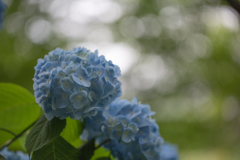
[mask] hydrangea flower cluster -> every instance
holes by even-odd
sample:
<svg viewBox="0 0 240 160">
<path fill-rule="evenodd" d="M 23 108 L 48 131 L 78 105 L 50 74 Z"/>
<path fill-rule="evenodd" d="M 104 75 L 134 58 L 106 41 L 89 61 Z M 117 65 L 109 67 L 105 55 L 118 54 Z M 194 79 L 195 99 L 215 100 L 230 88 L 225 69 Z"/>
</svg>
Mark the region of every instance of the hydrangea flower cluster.
<svg viewBox="0 0 240 160">
<path fill-rule="evenodd" d="M 35 69 L 35 74 L 33 79 L 34 83 L 33 87 L 36 101 L 44 111 L 46 117 L 49 121 L 54 117 L 58 117 L 62 119 L 69 117 L 78 120 L 85 118 L 85 127 L 81 137 L 82 140 L 88 140 L 95 138 L 98 144 L 105 142 L 103 146 L 111 151 L 111 153 L 115 158 L 123 160 L 175 160 L 179 159 L 176 147 L 169 144 L 164 144 L 163 139 L 160 135 L 158 125 L 151 117 L 155 113 L 151 111 L 149 105 L 140 104 L 136 97 L 131 101 L 117 99 L 121 96 L 121 84 L 117 78 L 121 76 L 120 69 L 110 61 L 106 61 L 105 56 L 98 56 L 98 51 L 92 52 L 84 48 L 79 47 L 69 51 L 65 51 L 59 48 L 51 52 L 42 59 L 39 59 Z"/>
<path fill-rule="evenodd" d="M 26 154 L 20 151 L 17 151 L 16 153 L 12 151 L 8 151 L 8 149 L 6 146 L 1 152 L 0 150 L 0 155 L 1 155 L 7 160 L 29 160 L 29 156 Z"/>
<path fill-rule="evenodd" d="M 178 151 L 177 147 L 168 143 L 164 143 L 161 147 L 161 160 L 178 160 Z"/>
<path fill-rule="evenodd" d="M 144 160 L 155 160 L 160 159 L 160 155 L 161 147 L 163 140 L 159 133 L 159 129 L 157 123 L 150 117 L 155 113 L 151 111 L 149 105 L 145 105 L 138 103 L 137 99 L 135 98 L 130 102 L 126 100 L 121 100 L 117 99 L 110 104 L 109 108 L 103 111 L 98 113 L 94 118 L 86 118 L 86 123 L 85 128 L 81 137 L 83 140 L 87 140 L 95 138 L 98 143 L 100 143 L 110 138 L 111 143 L 106 143 L 103 147 L 110 149 L 114 157 L 123 160 L 131 160 L 135 159 Z"/>
<path fill-rule="evenodd" d="M 6 6 L 2 1 L 3 0 L 0 0 L 0 29 L 1 29 L 4 16 L 4 13 Z"/>
<path fill-rule="evenodd" d="M 60 119 L 64 119 L 69 116 L 73 119 L 81 120 L 86 117 L 94 116 L 106 106 L 108 106 L 113 100 L 121 95 L 121 84 L 117 79 L 121 74 L 120 68 L 112 63 L 111 61 L 106 61 L 105 56 L 98 56 L 98 51 L 92 52 L 84 48 L 79 47 L 69 51 L 65 51 L 59 48 L 51 52 L 42 59 L 38 59 L 38 63 L 35 67 L 35 74 L 33 79 L 34 83 L 33 88 L 36 101 L 44 111 L 47 119 L 50 120 L 54 117 L 59 117 Z"/>
</svg>

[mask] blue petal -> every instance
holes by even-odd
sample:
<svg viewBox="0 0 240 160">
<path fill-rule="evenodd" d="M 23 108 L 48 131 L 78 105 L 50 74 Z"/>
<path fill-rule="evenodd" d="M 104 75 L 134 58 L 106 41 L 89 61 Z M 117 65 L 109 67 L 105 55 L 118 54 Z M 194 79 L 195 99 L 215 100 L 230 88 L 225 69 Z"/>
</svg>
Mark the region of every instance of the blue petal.
<svg viewBox="0 0 240 160">
<path fill-rule="evenodd" d="M 103 87 L 102 87 L 104 91 L 104 94 L 101 96 L 104 98 L 108 96 L 110 94 L 114 92 L 115 88 L 113 84 L 111 83 L 109 83 L 104 80 Z"/>
<path fill-rule="evenodd" d="M 99 64 L 100 64 L 100 60 L 98 56 L 98 52 L 96 49 L 95 53 L 89 53 L 88 55 L 88 59 L 90 64 L 96 66 Z"/>
<path fill-rule="evenodd" d="M 65 73 L 69 75 L 76 72 L 77 67 L 76 66 L 73 62 L 70 62 L 68 66 L 66 66 L 65 71 Z"/>
<path fill-rule="evenodd" d="M 114 65 L 115 74 L 114 77 L 116 78 L 121 76 L 121 72 L 120 68 L 116 65 Z"/>
<path fill-rule="evenodd" d="M 162 147 L 160 155 L 161 155 L 161 159 L 164 160 L 178 160 L 178 150 L 176 146 L 174 145 L 173 145 L 166 143 L 167 144 L 163 144 Z"/>
<path fill-rule="evenodd" d="M 66 61 L 68 62 L 65 61 L 62 61 L 61 63 L 61 67 L 64 69 L 68 66 L 70 62 Z"/>
<path fill-rule="evenodd" d="M 76 83 L 75 82 L 74 88 L 74 92 L 87 91 L 85 92 L 89 93 L 89 90 L 85 87 Z"/>
<path fill-rule="evenodd" d="M 89 117 L 97 115 L 98 111 L 99 110 L 95 107 L 89 107 L 85 109 L 83 113 L 87 114 L 86 115 L 86 116 L 90 116 Z"/>
<path fill-rule="evenodd" d="M 138 130 L 138 126 L 134 123 L 129 123 L 128 126 L 128 128 L 131 128 L 133 132 L 133 133 L 137 133 L 139 129 Z"/>
<path fill-rule="evenodd" d="M 58 66 L 58 62 L 48 62 L 44 64 L 42 68 L 41 72 L 48 71 L 49 72 L 50 71 Z"/>
<path fill-rule="evenodd" d="M 37 75 L 41 78 L 48 78 L 50 74 L 50 72 L 46 71 L 44 72 L 42 72 Z"/>
<path fill-rule="evenodd" d="M 131 102 L 131 103 L 135 104 L 139 104 L 138 103 L 137 97 L 134 97 Z"/>
<path fill-rule="evenodd" d="M 38 89 L 34 91 L 34 95 L 37 99 L 38 98 L 43 95 L 42 94 L 39 90 L 40 89 Z"/>
<path fill-rule="evenodd" d="M 66 78 L 61 79 L 61 86 L 64 91 L 70 91 L 73 87 L 73 83 L 68 77 L 64 77 Z"/>
<path fill-rule="evenodd" d="M 49 84 L 47 83 L 41 83 L 39 86 L 39 91 L 44 95 L 42 96 L 47 96 L 49 92 Z"/>
<path fill-rule="evenodd" d="M 47 62 L 43 59 L 39 58 L 37 61 L 37 66 L 33 68 L 37 69 L 41 69 L 41 67 Z"/>
<path fill-rule="evenodd" d="M 52 88 L 56 88 L 61 86 L 60 79 L 61 78 L 56 77 L 54 78 L 53 78 L 51 82 L 51 86 Z"/>
<path fill-rule="evenodd" d="M 138 105 L 133 105 L 130 103 L 131 104 L 127 103 L 129 104 L 123 106 L 121 109 L 121 111 L 117 114 L 121 114 L 126 116 L 127 117 L 132 119 L 133 118 L 140 114 L 141 114 L 140 106 Z"/>
<path fill-rule="evenodd" d="M 122 141 L 126 143 L 127 143 L 131 142 L 131 138 L 133 133 L 132 129 L 128 128 L 126 129 L 125 129 L 122 135 Z"/>
<path fill-rule="evenodd" d="M 69 96 L 73 93 L 69 91 L 66 92 L 59 87 L 53 90 L 55 91 L 53 93 L 55 98 L 53 98 L 52 104 L 54 109 L 63 108 L 65 108 L 68 104 L 68 102 Z"/>
<path fill-rule="evenodd" d="M 68 98 L 57 98 L 56 101 L 57 108 L 65 108 L 68 104 Z"/>
<path fill-rule="evenodd" d="M 80 67 L 77 68 L 76 73 L 75 75 L 72 75 L 73 80 L 77 83 L 86 87 L 89 87 L 91 84 L 90 79 L 86 70 L 87 69 L 85 69 L 80 66 Z"/>
<path fill-rule="evenodd" d="M 47 102 L 45 102 L 43 109 L 46 114 L 47 114 L 53 111 L 52 106 L 52 105 Z"/>
<path fill-rule="evenodd" d="M 98 76 L 96 72 L 93 70 L 96 70 L 96 67 L 90 66 L 87 68 L 87 71 L 89 75 L 90 79 L 98 77 Z"/>
<path fill-rule="evenodd" d="M 80 57 L 75 54 L 72 54 L 69 59 L 69 61 L 71 61 L 77 64 L 80 64 L 82 60 Z"/>
<path fill-rule="evenodd" d="M 69 59 L 69 61 L 73 61 L 79 57 L 75 54 L 72 54 Z"/>
<path fill-rule="evenodd" d="M 143 114 L 139 114 L 139 115 L 133 118 L 132 121 L 132 122 L 136 123 L 139 127 L 141 127 L 149 125 L 149 123 L 150 123 L 148 119 L 150 119 L 148 117 Z"/>
<path fill-rule="evenodd" d="M 51 70 L 49 78 L 51 79 L 55 77 L 57 74 L 57 69 L 55 68 Z"/>
<path fill-rule="evenodd" d="M 148 115 L 149 116 L 151 116 L 155 114 L 155 112 L 152 112 L 149 105 L 143 105 L 142 113 L 144 113 Z"/>
<path fill-rule="evenodd" d="M 56 98 L 52 98 L 52 108 L 53 110 L 57 110 Z"/>
<path fill-rule="evenodd" d="M 143 153 L 147 158 L 149 160 L 153 160 L 160 159 L 160 153 L 155 151 L 154 148 L 155 147 L 152 147 L 147 150 L 143 151 Z"/>
<path fill-rule="evenodd" d="M 139 127 L 139 131 L 137 132 L 136 137 L 144 137 L 142 136 L 146 135 L 150 134 L 150 127 L 149 126 L 145 126 L 143 127 Z"/>
<path fill-rule="evenodd" d="M 112 132 L 112 128 L 107 126 L 104 124 L 101 126 L 101 130 L 105 135 L 109 136 Z"/>
<path fill-rule="evenodd" d="M 110 136 L 110 138 L 117 141 L 120 140 L 121 136 L 122 138 L 123 129 L 123 125 L 120 123 L 114 127 Z"/>
<path fill-rule="evenodd" d="M 109 107 L 108 111 L 111 116 L 114 116 L 118 114 L 119 112 L 120 110 L 121 112 L 122 107 L 128 103 L 128 101 L 126 100 L 122 100 L 116 99 L 116 100 L 112 102 L 111 107 Z"/>
<path fill-rule="evenodd" d="M 36 103 L 38 103 L 38 104 L 42 102 L 42 96 L 40 97 L 35 99 Z"/>
<path fill-rule="evenodd" d="M 52 111 L 48 113 L 45 112 L 45 115 L 46 117 L 49 121 L 53 119 L 54 115 L 55 117 L 54 111 Z"/>
<path fill-rule="evenodd" d="M 93 98 L 100 99 L 102 97 L 103 93 L 102 84 L 102 80 L 99 78 L 94 78 L 96 79 L 91 79 L 91 86 L 89 88 L 90 92 L 91 91 L 95 93 L 90 96 Z"/>
<path fill-rule="evenodd" d="M 151 122 L 150 129 L 152 133 L 158 133 L 159 132 L 159 128 L 157 122 L 156 124 L 155 120 L 151 120 Z"/>
<path fill-rule="evenodd" d="M 72 52 L 73 53 L 79 56 L 80 58 L 85 59 L 87 58 L 87 55 L 91 52 L 85 48 L 77 47 L 79 48 L 74 48 Z"/>
<path fill-rule="evenodd" d="M 150 137 L 146 137 L 145 139 L 145 137 L 141 137 L 139 141 L 139 143 L 143 151 L 145 151 L 149 150 L 154 146 L 152 142 L 151 141 Z"/>
<path fill-rule="evenodd" d="M 113 67 L 109 66 L 108 65 L 105 69 L 104 73 L 105 73 L 104 77 L 107 82 L 113 83 L 113 82 L 115 78 L 115 71 Z"/>
<path fill-rule="evenodd" d="M 117 120 L 122 123 L 124 127 L 128 127 L 127 126 L 130 120 L 126 117 L 124 116 L 126 115 L 119 115 L 121 116 L 117 116 Z"/>
<path fill-rule="evenodd" d="M 57 73 L 55 77 L 62 79 L 60 78 L 63 77 L 65 74 L 64 70 L 60 68 L 57 68 Z"/>
<path fill-rule="evenodd" d="M 164 140 L 162 139 L 164 138 L 158 137 L 155 141 L 155 149 L 156 151 L 160 151 Z"/>
<path fill-rule="evenodd" d="M 70 97 L 70 99 L 73 104 L 73 105 L 76 109 L 80 109 L 81 108 L 86 104 L 88 103 L 87 94 L 87 92 L 85 91 L 79 91 L 81 92 L 73 93 Z"/>
<path fill-rule="evenodd" d="M 35 82 L 34 81 L 33 88 L 35 91 L 38 87 L 38 84 Z"/>
<path fill-rule="evenodd" d="M 94 71 L 101 79 L 104 75 L 104 67 L 102 66 L 99 67 L 94 70 Z"/>
<path fill-rule="evenodd" d="M 108 127 L 113 127 L 119 123 L 116 117 L 108 117 L 105 122 Z"/>
</svg>

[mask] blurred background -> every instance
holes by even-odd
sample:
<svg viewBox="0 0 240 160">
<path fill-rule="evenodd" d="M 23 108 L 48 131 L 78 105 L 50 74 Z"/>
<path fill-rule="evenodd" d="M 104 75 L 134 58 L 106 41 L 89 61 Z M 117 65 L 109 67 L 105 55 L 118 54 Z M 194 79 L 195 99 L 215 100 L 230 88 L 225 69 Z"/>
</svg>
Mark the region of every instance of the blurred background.
<svg viewBox="0 0 240 160">
<path fill-rule="evenodd" d="M 45 54 L 58 47 L 68 51 L 77 46 L 85 47 L 93 51 L 98 50 L 100 55 L 105 55 L 106 59 L 120 66 L 122 73 L 121 79 L 123 94 L 122 98 L 130 100 L 136 96 L 144 104 L 148 103 L 156 113 L 155 117 L 158 123 L 164 140 L 178 145 L 181 160 L 240 160 L 240 154 L 240 38 L 239 15 L 225 1 L 215 0 L 20 0 L 5 0 L 7 8 L 0 36 L 0 82 L 9 82 L 21 85 L 32 92 L 34 69 L 38 58 L 43 58 Z"/>
</svg>

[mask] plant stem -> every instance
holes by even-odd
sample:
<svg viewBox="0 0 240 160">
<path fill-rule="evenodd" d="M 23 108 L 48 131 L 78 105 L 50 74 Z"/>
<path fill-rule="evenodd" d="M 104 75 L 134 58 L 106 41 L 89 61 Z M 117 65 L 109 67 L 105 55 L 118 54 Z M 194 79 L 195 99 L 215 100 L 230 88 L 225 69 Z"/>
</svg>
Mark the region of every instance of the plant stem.
<svg viewBox="0 0 240 160">
<path fill-rule="evenodd" d="M 6 142 L 5 145 L 0 148 L 0 151 L 4 148 L 10 145 L 11 144 L 20 137 L 29 129 L 38 121 L 38 119 L 31 124 L 25 129 L 20 133 L 17 135 L 16 134 L 14 139 L 13 137 L 13 139 Z"/>
<path fill-rule="evenodd" d="M 3 128 L 0 128 L 0 130 L 5 131 L 13 135 L 14 135 L 15 138 L 17 135 L 11 131 Z"/>
<path fill-rule="evenodd" d="M 103 145 L 110 141 L 110 139 L 108 139 L 104 141 L 98 145 L 95 149 L 95 150 L 102 146 Z"/>
</svg>

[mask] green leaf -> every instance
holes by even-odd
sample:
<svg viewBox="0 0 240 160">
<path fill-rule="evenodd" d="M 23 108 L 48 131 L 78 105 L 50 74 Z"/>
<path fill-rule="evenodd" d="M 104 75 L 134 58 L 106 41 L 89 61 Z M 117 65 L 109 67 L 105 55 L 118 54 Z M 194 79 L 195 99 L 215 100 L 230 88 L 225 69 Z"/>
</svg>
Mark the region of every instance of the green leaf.
<svg viewBox="0 0 240 160">
<path fill-rule="evenodd" d="M 39 118 L 39 119 L 34 126 L 28 135 L 26 139 L 26 143 L 25 145 L 27 152 L 27 153 L 31 154 L 30 153 L 35 151 L 41 148 L 45 145 L 49 143 L 54 139 L 59 136 L 62 131 L 66 125 L 66 119 L 62 120 L 59 120 L 61 119 L 55 117 L 50 121 L 48 121 L 44 115 L 43 116 Z"/>
<path fill-rule="evenodd" d="M 92 158 L 90 159 L 92 160 L 96 160 L 100 157 L 108 157 L 110 154 L 110 150 L 106 149 L 102 147 L 101 147 L 97 149 L 96 149 Z M 114 158 L 111 157 L 113 156 L 109 157 L 113 160 Z"/>
<path fill-rule="evenodd" d="M 0 160 L 6 160 L 5 157 L 4 158 L 1 154 L 0 156 Z"/>
<path fill-rule="evenodd" d="M 95 148 L 95 139 L 92 139 L 89 141 L 80 148 L 80 159 L 86 160 L 90 160 L 94 154 Z"/>
<path fill-rule="evenodd" d="M 78 120 L 74 120 L 69 117 L 65 120 L 67 120 L 67 124 L 65 128 L 61 134 L 62 137 L 72 145 L 77 148 L 82 144 L 83 144 L 83 143 L 79 137 L 81 135 L 83 128 L 83 123 Z"/>
<path fill-rule="evenodd" d="M 0 83 L 0 127 L 11 131 L 16 134 L 18 134 L 21 132 L 37 119 L 39 117 L 41 109 L 35 101 L 35 97 L 27 90 L 18 85 L 7 83 Z M 0 145 L 4 144 L 9 140 L 13 138 L 14 138 L 14 136 L 10 134 L 3 131 L 0 131 Z M 18 144 L 15 143 L 11 144 L 9 148 L 18 150 L 22 150 L 23 148 Z"/>
<path fill-rule="evenodd" d="M 109 157 L 101 157 L 99 158 L 95 159 L 97 160 L 111 160 L 111 158 Z"/>
<path fill-rule="evenodd" d="M 65 140 L 61 137 L 60 136 L 58 137 L 50 143 L 42 148 L 34 152 L 33 151 L 32 159 L 30 160 L 79 160 L 79 150 L 78 150 L 71 145 Z"/>
</svg>

